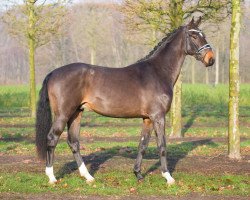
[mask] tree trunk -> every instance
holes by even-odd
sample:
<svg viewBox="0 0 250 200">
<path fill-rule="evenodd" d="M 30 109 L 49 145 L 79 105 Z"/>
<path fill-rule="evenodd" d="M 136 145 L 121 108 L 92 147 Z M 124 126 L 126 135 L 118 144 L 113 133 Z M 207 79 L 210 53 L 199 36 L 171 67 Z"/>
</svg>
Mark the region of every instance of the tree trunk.
<svg viewBox="0 0 250 200">
<path fill-rule="evenodd" d="M 30 80 L 29 84 L 30 86 L 30 103 L 31 117 L 35 117 L 36 113 L 36 93 L 35 74 L 35 61 L 34 57 L 35 51 L 35 26 L 34 28 L 35 22 L 35 11 L 34 9 L 35 5 L 35 1 L 29 0 L 31 1 L 27 1 L 28 8 L 29 12 L 29 24 L 28 37 L 29 55 L 29 62 Z"/>
<path fill-rule="evenodd" d="M 229 75 L 229 117 L 228 138 L 229 136 L 228 153 L 229 157 L 235 159 L 240 159 L 240 143 L 239 120 L 239 92 L 240 88 L 239 67 L 239 47 L 240 25 L 240 19 L 241 15 L 240 10 L 240 0 L 232 0 L 232 15 L 231 20 L 230 43 L 230 52 Z"/>
<path fill-rule="evenodd" d="M 182 75 L 180 74 L 174 88 L 174 94 L 171 106 L 171 130 L 170 137 L 173 138 L 178 138 L 182 137 L 182 122 L 181 107 L 182 87 Z"/>
<path fill-rule="evenodd" d="M 174 88 L 173 100 L 171 106 L 171 132 L 170 136 L 173 138 L 177 138 L 182 137 L 182 122 L 181 107 L 181 103 L 182 83 L 182 78 L 181 74 L 180 74 Z M 182 25 L 183 21 L 184 12 L 183 11 L 183 5 L 184 1 L 175 0 L 171 0 L 170 2 L 171 28 L 175 29 Z"/>
</svg>

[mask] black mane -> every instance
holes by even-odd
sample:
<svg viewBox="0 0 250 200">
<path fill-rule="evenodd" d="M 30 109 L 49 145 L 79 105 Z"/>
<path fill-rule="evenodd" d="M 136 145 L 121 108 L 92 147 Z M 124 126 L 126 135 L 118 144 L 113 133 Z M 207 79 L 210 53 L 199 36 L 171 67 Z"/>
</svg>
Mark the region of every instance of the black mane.
<svg viewBox="0 0 250 200">
<path fill-rule="evenodd" d="M 177 31 L 181 29 L 180 28 L 181 28 L 183 27 L 179 27 L 179 28 L 175 29 L 171 32 L 167 33 L 167 35 L 153 48 L 154 49 L 150 51 L 146 56 L 136 62 L 140 62 L 146 60 L 152 56 L 163 44 L 166 44 L 170 42 Z"/>
</svg>

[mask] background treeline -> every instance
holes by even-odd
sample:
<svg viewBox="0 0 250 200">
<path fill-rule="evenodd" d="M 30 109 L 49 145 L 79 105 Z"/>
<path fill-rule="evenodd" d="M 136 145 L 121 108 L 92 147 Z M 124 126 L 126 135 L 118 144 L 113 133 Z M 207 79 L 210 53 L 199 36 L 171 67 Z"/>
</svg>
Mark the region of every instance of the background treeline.
<svg viewBox="0 0 250 200">
<path fill-rule="evenodd" d="M 39 85 L 47 73 L 56 68 L 63 65 L 74 62 L 82 62 L 111 67 L 122 67 L 133 63 L 145 56 L 164 35 L 160 33 L 155 34 L 156 39 L 155 43 L 149 43 L 148 38 L 152 37 L 152 31 L 145 31 L 143 35 L 131 30 L 125 22 L 123 7 L 123 1 L 116 2 L 112 1 L 78 1 L 65 6 L 66 11 L 63 17 L 63 21 L 62 26 L 58 29 L 56 34 L 50 34 L 49 42 L 36 48 L 36 55 L 35 59 L 36 67 L 36 81 Z M 201 28 L 206 32 L 208 40 L 218 53 L 219 69 L 216 75 L 215 67 L 205 69 L 202 64 L 189 57 L 186 60 L 183 69 L 183 82 L 190 83 L 198 83 L 215 84 L 217 75 L 218 77 L 219 83 L 228 83 L 228 69 L 230 22 L 230 17 L 222 21 L 211 22 L 207 21 Z M 0 84 L 26 84 L 29 80 L 29 68 L 27 47 L 23 43 L 24 38 L 19 34 L 15 37 L 11 34 L 8 26 L 0 20 Z M 242 83 L 249 83 L 250 66 L 249 68 L 250 58 L 249 54 L 250 38 L 250 3 L 247 1 L 242 3 L 243 15 L 242 22 L 243 26 L 240 40 L 241 44 L 240 53 L 240 77 Z M 2 8 L 1 16 L 6 15 L 6 10 Z M 54 9 L 49 7 L 47 9 Z"/>
</svg>

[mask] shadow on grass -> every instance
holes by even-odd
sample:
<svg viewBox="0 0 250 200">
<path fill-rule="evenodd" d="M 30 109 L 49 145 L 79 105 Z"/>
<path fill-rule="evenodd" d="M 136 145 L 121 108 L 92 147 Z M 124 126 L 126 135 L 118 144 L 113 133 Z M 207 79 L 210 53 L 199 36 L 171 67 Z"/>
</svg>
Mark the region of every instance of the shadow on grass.
<svg viewBox="0 0 250 200">
<path fill-rule="evenodd" d="M 117 146 L 107 149 L 103 149 L 97 152 L 90 154 L 87 156 L 83 157 L 85 164 L 90 164 L 90 173 L 95 174 L 100 168 L 102 164 L 111 159 L 115 156 L 119 156 L 131 159 L 136 159 L 137 155 L 137 148 L 133 147 L 128 147 L 124 148 L 124 147 Z M 168 150 L 168 155 L 167 159 L 168 163 L 168 168 L 172 174 L 175 170 L 176 166 L 179 161 L 187 156 L 189 152 L 193 150 L 199 146 L 201 146 L 205 144 L 210 145 L 217 145 L 209 139 L 203 139 L 205 140 L 200 140 L 188 142 L 182 142 L 181 144 L 169 145 Z M 63 178 L 64 176 L 73 172 L 78 169 L 75 161 L 64 164 L 57 174 L 59 178 Z M 146 154 L 143 158 L 147 160 L 152 160 L 159 159 L 157 148 L 149 147 Z M 150 173 L 156 170 L 160 167 L 160 162 L 158 161 L 150 167 L 144 174 L 145 177 Z M 131 165 L 131 172 L 133 168 Z"/>
<path fill-rule="evenodd" d="M 192 109 L 192 114 L 190 115 L 188 120 L 184 126 L 183 127 L 182 132 L 182 136 L 184 137 L 186 132 L 190 129 L 188 128 L 191 128 L 195 120 L 199 114 L 198 109 L 194 109 L 193 111 Z"/>
<path fill-rule="evenodd" d="M 18 142 L 16 143 L 21 142 L 25 142 L 29 144 L 33 144 L 35 143 L 35 139 L 30 136 L 31 135 L 24 136 L 20 134 L 10 135 L 12 134 L 4 133 L 6 134 L 2 134 L 0 140 L 0 141 L 8 143 L 6 142 Z"/>
<path fill-rule="evenodd" d="M 226 119 L 228 115 L 228 110 L 227 105 L 223 104 L 219 104 L 215 106 L 209 105 L 198 105 L 190 107 L 187 107 L 183 109 L 182 114 L 183 117 L 187 117 L 188 118 L 187 122 L 183 125 L 182 133 L 183 137 L 187 131 L 192 127 L 197 117 L 212 117 L 218 119 Z"/>
<path fill-rule="evenodd" d="M 24 117 L 30 117 L 30 109 L 27 107 L 3 107 L 3 105 L 0 105 L 0 117 L 5 118 L 12 118 L 17 117 L 15 118 Z"/>
</svg>

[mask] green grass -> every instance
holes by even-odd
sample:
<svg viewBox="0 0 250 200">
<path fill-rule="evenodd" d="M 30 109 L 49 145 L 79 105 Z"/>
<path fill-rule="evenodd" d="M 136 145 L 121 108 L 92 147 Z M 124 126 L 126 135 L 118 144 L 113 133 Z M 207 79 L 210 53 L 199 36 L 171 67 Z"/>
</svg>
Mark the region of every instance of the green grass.
<svg viewBox="0 0 250 200">
<path fill-rule="evenodd" d="M 219 107 L 220 105 L 227 106 L 228 98 L 228 93 L 229 89 L 227 85 L 218 85 L 215 87 L 210 85 L 198 84 L 193 85 L 191 84 L 183 84 L 183 104 L 196 105 L 207 105 Z M 250 97 L 249 98 L 250 89 L 250 85 L 248 84 L 241 84 L 240 89 L 240 106 L 250 106 L 250 101 L 249 103 Z"/>
<path fill-rule="evenodd" d="M 250 140 L 248 138 L 248 140 L 241 142 L 241 147 L 250 147 Z"/>
<path fill-rule="evenodd" d="M 0 107 L 4 109 L 13 108 L 27 108 L 29 105 L 29 98 L 28 93 L 29 95 L 29 90 L 28 86 L 20 85 L 16 85 L 14 86 L 0 86 Z"/>
<path fill-rule="evenodd" d="M 23 173 L 23 172 L 12 174 L 0 174 L 0 192 L 31 193 L 29 194 L 40 193 L 45 193 L 74 194 L 107 196 L 114 195 L 122 196 L 131 194 L 146 195 L 183 195 L 195 192 L 210 195 L 237 195 L 246 196 L 250 194 L 250 182 L 244 176 L 224 175 L 208 175 L 196 174 L 174 173 L 174 177 L 178 180 L 176 184 L 169 187 L 163 178 L 158 174 L 148 175 L 142 184 L 138 184 L 133 174 L 131 173 L 126 173 L 120 170 L 108 171 L 95 174 L 96 180 L 93 184 L 89 185 L 84 182 L 77 174 L 66 175 L 60 183 L 53 186 L 47 184 L 47 178 L 43 175 L 39 175 L 32 173 Z"/>
</svg>

